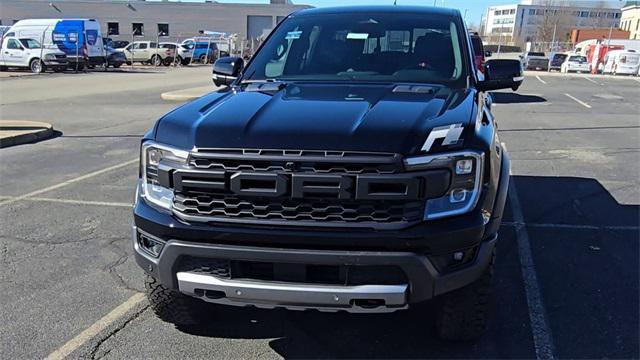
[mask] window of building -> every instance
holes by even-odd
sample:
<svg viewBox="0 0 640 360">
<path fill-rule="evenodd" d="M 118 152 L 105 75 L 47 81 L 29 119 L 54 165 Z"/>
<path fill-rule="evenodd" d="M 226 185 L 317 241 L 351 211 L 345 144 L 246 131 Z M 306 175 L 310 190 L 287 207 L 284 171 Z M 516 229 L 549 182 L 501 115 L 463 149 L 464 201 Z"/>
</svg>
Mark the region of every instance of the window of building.
<svg viewBox="0 0 640 360">
<path fill-rule="evenodd" d="M 494 10 L 494 15 L 501 15 L 501 11 L 500 10 L 496 10 L 495 12 Z"/>
<path fill-rule="evenodd" d="M 157 26 L 158 36 L 169 36 L 169 24 L 163 23 L 158 23 Z"/>
<path fill-rule="evenodd" d="M 536 9 L 536 15 L 544 15 L 544 10 L 542 9 Z"/>
<path fill-rule="evenodd" d="M 580 17 L 584 18 L 588 17 L 589 12 L 587 11 L 581 11 L 580 13 Z"/>
<path fill-rule="evenodd" d="M 529 15 L 535 15 L 536 13 L 535 9 L 529 9 Z"/>
<path fill-rule="evenodd" d="M 597 13 L 595 12 L 590 12 L 589 15 L 590 18 L 595 18 L 597 17 Z"/>
<path fill-rule="evenodd" d="M 615 13 L 615 18 L 617 18 L 615 19 L 620 18 L 621 14 L 619 13 Z"/>
<path fill-rule="evenodd" d="M 142 23 L 132 23 L 132 34 L 135 36 L 144 36 L 144 24 Z"/>
<path fill-rule="evenodd" d="M 107 25 L 107 31 L 108 35 L 119 35 L 119 23 L 115 22 L 108 22 Z"/>
<path fill-rule="evenodd" d="M 509 9 L 505 9 L 507 10 L 502 10 L 502 15 L 508 15 L 509 13 Z"/>
</svg>

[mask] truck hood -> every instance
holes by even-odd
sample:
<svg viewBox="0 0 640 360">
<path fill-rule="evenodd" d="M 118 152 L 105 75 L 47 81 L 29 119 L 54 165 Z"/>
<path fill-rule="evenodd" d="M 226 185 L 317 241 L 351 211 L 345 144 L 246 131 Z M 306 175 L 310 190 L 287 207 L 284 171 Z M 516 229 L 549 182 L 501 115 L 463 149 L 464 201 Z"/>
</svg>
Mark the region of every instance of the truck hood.
<svg viewBox="0 0 640 360">
<path fill-rule="evenodd" d="M 155 129 L 155 141 L 185 149 L 200 148 L 300 149 L 369 151 L 411 154 L 419 152 L 432 128 L 460 124 L 467 126 L 475 117 L 475 89 L 452 89 L 437 85 L 422 87 L 419 92 L 407 85 L 351 85 L 291 83 L 282 90 L 270 91 L 249 91 L 236 88 L 214 92 L 176 109 L 159 120 Z"/>
</svg>

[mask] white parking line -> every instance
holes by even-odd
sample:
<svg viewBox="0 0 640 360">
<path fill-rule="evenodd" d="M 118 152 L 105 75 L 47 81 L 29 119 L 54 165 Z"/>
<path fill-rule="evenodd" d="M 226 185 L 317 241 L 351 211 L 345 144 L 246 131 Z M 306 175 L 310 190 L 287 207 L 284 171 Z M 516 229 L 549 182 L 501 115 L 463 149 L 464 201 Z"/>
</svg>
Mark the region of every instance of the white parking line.
<svg viewBox="0 0 640 360">
<path fill-rule="evenodd" d="M 605 85 L 602 83 L 600 83 L 588 77 L 584 77 L 582 78 L 593 83 L 600 85 Z"/>
<path fill-rule="evenodd" d="M 546 318 L 546 312 L 544 306 L 535 268 L 528 234 L 525 226 L 519 225 L 515 229 L 522 274 L 523 278 L 527 303 L 535 350 L 537 359 L 554 359 L 553 353 L 554 349 L 551 331 Z M 509 198 L 511 209 L 514 219 L 517 224 L 525 224 L 515 183 L 511 180 L 509 186 Z M 503 142 L 503 147 L 506 147 Z"/>
<path fill-rule="evenodd" d="M 95 201 L 75 200 L 69 199 L 45 198 L 39 197 L 29 197 L 22 200 L 31 201 L 53 202 L 62 203 L 82 205 L 100 206 L 121 207 L 130 208 L 134 205 L 131 203 L 109 202 Z"/>
<path fill-rule="evenodd" d="M 536 78 L 542 83 L 546 85 L 548 83 L 543 80 L 542 79 L 539 75 L 536 75 Z"/>
<path fill-rule="evenodd" d="M 6 205 L 50 191 L 58 189 L 74 183 L 94 177 L 110 171 L 118 169 L 132 164 L 138 162 L 138 158 L 128 161 L 99 170 L 74 178 L 52 186 L 33 191 L 29 193 L 0 201 L 0 205 Z"/>
<path fill-rule="evenodd" d="M 588 103 L 582 101 L 567 93 L 565 93 L 565 95 L 578 103 L 583 106 L 590 109 L 591 107 L 591 105 L 587 104 Z"/>
<path fill-rule="evenodd" d="M 633 78 L 634 81 L 639 82 L 640 82 L 640 79 L 636 78 Z"/>
<path fill-rule="evenodd" d="M 142 293 L 136 293 L 123 303 L 76 336 L 65 344 L 48 355 L 45 359 L 54 360 L 65 359 L 70 354 L 92 338 L 98 334 L 124 315 L 145 299 L 145 295 Z"/>
</svg>

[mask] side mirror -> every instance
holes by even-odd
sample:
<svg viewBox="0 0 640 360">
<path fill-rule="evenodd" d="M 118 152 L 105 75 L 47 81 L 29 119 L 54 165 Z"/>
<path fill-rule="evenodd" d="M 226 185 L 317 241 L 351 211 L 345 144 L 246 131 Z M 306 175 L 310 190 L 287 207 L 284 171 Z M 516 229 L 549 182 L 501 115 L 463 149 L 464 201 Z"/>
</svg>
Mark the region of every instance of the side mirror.
<svg viewBox="0 0 640 360">
<path fill-rule="evenodd" d="M 212 76 L 214 84 L 217 86 L 229 85 L 235 81 L 242 71 L 244 67 L 244 59 L 237 57 L 224 57 L 216 60 L 213 66 L 213 74 Z"/>
<path fill-rule="evenodd" d="M 488 58 L 492 56 L 492 52 L 490 51 L 485 51 L 485 58 Z"/>
<path fill-rule="evenodd" d="M 479 89 L 485 91 L 511 88 L 514 91 L 518 89 L 524 80 L 522 65 L 520 61 L 516 60 L 511 60 L 501 59 L 499 60 L 490 60 L 485 63 L 485 79 L 479 82 Z"/>
</svg>

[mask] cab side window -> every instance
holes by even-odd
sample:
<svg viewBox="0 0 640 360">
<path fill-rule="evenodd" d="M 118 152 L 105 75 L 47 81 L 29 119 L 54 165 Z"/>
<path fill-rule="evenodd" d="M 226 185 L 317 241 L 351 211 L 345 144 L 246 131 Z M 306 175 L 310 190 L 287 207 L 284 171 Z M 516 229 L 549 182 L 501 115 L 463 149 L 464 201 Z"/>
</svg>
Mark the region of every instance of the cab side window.
<svg viewBox="0 0 640 360">
<path fill-rule="evenodd" d="M 12 49 L 21 50 L 22 48 L 17 40 L 13 39 L 9 39 L 7 43 L 7 49 Z"/>
<path fill-rule="evenodd" d="M 147 43 L 140 43 L 139 45 L 139 49 L 147 49 L 148 45 Z"/>
</svg>

